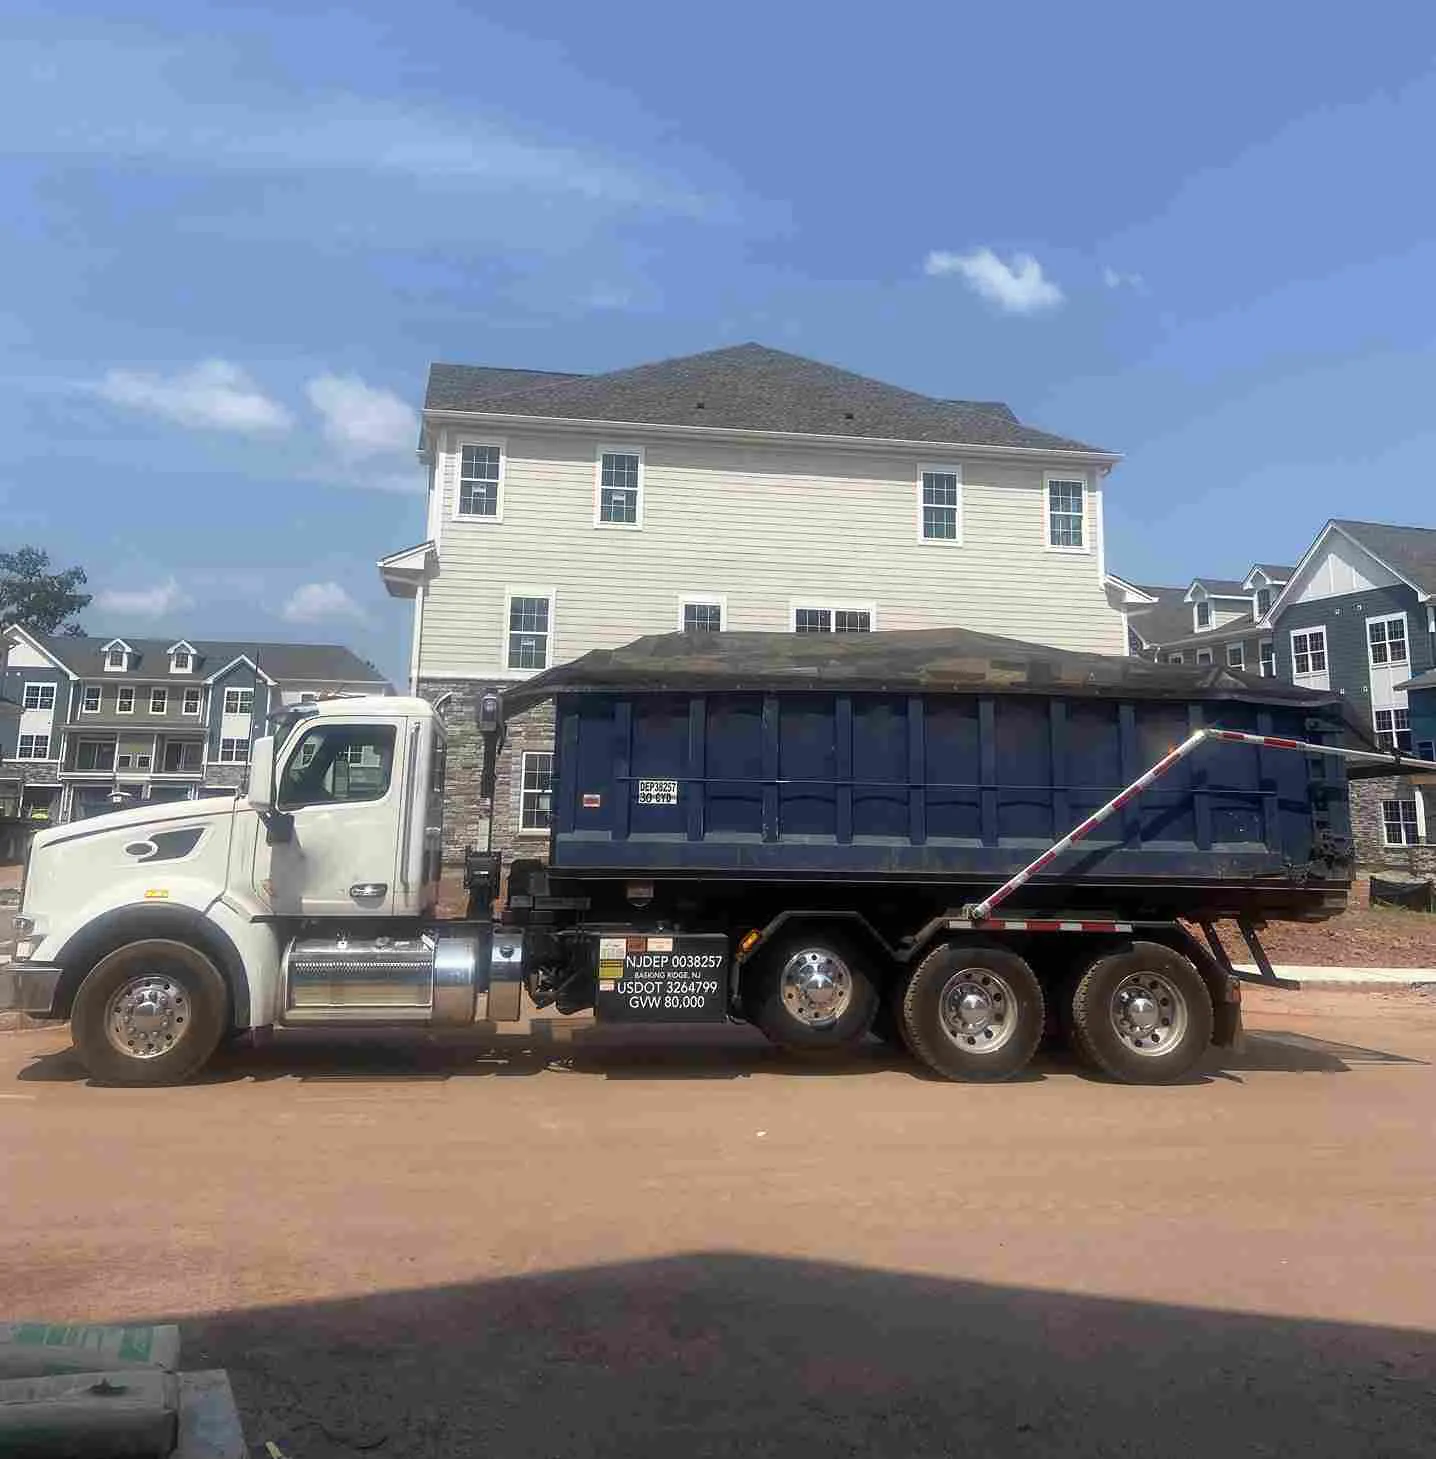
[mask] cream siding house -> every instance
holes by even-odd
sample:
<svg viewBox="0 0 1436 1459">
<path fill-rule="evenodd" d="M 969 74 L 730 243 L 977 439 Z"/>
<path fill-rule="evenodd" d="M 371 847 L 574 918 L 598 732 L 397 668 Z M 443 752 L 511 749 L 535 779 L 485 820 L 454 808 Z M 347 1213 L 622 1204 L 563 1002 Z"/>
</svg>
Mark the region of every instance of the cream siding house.
<svg viewBox="0 0 1436 1459">
<path fill-rule="evenodd" d="M 431 472 L 426 541 L 380 562 L 390 592 L 415 599 L 411 678 L 416 691 L 444 704 L 454 749 L 450 850 L 485 839 L 490 806 L 481 802 L 473 710 L 478 695 L 594 649 L 614 647 L 641 635 L 677 631 L 838 632 L 959 626 L 1081 650 L 1125 652 L 1125 628 L 1104 587 L 1103 484 L 1114 455 L 1022 425 L 1005 406 L 935 400 L 750 344 L 594 378 L 435 365 L 431 374 L 421 449 Z M 494 795 L 495 843 L 527 853 L 542 849 L 551 745 L 548 714 L 535 711 L 511 728 Z"/>
</svg>

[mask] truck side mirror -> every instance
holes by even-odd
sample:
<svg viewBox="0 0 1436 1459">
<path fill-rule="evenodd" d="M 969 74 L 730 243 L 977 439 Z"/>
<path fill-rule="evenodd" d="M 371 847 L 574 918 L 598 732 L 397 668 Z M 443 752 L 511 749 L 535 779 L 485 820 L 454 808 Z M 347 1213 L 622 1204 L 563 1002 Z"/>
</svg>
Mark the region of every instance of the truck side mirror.
<svg viewBox="0 0 1436 1459">
<path fill-rule="evenodd" d="M 266 814 L 274 809 L 275 792 L 274 788 L 275 744 L 272 735 L 256 738 L 252 745 L 247 798 L 249 804 L 259 813 Z"/>
</svg>

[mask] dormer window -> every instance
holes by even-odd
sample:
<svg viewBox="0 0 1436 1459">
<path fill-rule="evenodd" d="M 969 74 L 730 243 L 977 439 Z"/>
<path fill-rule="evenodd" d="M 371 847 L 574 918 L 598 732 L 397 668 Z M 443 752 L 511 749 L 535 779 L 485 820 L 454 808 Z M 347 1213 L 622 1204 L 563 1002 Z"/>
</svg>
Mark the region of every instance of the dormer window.
<svg viewBox="0 0 1436 1459">
<path fill-rule="evenodd" d="M 1211 606 L 1209 600 L 1201 599 L 1195 603 L 1195 625 L 1198 630 L 1208 629 L 1211 625 Z"/>
<path fill-rule="evenodd" d="M 176 674 L 186 674 L 193 671 L 195 655 L 193 647 L 186 642 L 181 641 L 169 648 L 170 664 L 170 672 Z"/>
<path fill-rule="evenodd" d="M 129 668 L 132 651 L 129 645 L 121 640 L 113 640 L 103 646 L 105 672 L 126 672 Z"/>
<path fill-rule="evenodd" d="M 1255 617 L 1260 618 L 1265 616 L 1270 610 L 1272 602 L 1272 589 L 1268 586 L 1264 586 L 1257 589 L 1255 596 Z"/>
</svg>

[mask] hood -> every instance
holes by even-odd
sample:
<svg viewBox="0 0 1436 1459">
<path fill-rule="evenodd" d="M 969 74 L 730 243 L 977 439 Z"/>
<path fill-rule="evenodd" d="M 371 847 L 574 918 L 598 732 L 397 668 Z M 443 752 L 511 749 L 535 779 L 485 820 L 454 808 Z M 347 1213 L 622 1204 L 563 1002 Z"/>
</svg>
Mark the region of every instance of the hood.
<svg viewBox="0 0 1436 1459">
<path fill-rule="evenodd" d="M 235 804 L 235 795 L 215 795 L 192 801 L 146 803 L 139 806 L 52 827 L 36 833 L 31 844 L 36 850 L 57 845 L 69 840 L 104 832 L 153 826 L 160 823 L 192 822 L 231 814 Z"/>
</svg>

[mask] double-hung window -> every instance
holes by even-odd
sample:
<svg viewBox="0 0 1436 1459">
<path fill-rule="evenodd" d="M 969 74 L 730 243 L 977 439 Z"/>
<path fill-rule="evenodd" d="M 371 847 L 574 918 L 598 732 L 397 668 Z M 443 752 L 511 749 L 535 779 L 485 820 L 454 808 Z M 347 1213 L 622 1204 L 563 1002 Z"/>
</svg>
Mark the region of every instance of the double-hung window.
<svg viewBox="0 0 1436 1459">
<path fill-rule="evenodd" d="M 1213 662 L 1213 656 L 1210 649 L 1198 649 L 1196 652 L 1196 663 L 1199 665 L 1211 665 Z"/>
<path fill-rule="evenodd" d="M 920 479 L 920 540 L 958 543 L 961 537 L 960 500 L 960 474 L 956 468 L 923 469 Z"/>
<path fill-rule="evenodd" d="M 1195 604 L 1195 614 L 1194 618 L 1195 626 L 1199 631 L 1208 629 L 1211 625 L 1211 606 L 1208 599 L 1200 599 Z"/>
<path fill-rule="evenodd" d="M 550 825 L 553 776 L 553 754 L 549 752 L 525 752 L 522 758 L 521 804 L 520 809 L 520 831 L 546 831 Z"/>
<path fill-rule="evenodd" d="M 218 759 L 220 763 L 247 763 L 249 756 L 249 741 L 247 737 L 223 737 L 220 742 Z"/>
<path fill-rule="evenodd" d="M 1418 811 L 1414 800 L 1382 800 L 1383 838 L 1387 846 L 1414 846 L 1420 844 Z"/>
<path fill-rule="evenodd" d="M 459 517 L 498 519 L 500 515 L 503 474 L 503 447 L 498 444 L 464 443 L 460 446 L 459 479 L 456 513 Z"/>
<path fill-rule="evenodd" d="M 793 630 L 798 633 L 856 633 L 872 631 L 873 614 L 870 608 L 818 606 L 796 606 L 793 611 Z"/>
<path fill-rule="evenodd" d="M 1371 666 L 1402 665 L 1408 663 L 1408 653 L 1405 615 L 1369 620 L 1367 626 L 1370 660 Z"/>
<path fill-rule="evenodd" d="M 1317 627 L 1306 630 L 1294 631 L 1291 635 L 1293 677 L 1296 681 L 1320 679 L 1326 679 L 1328 673 L 1326 635 L 1324 627 Z"/>
<path fill-rule="evenodd" d="M 1227 666 L 1243 670 L 1245 666 L 1244 657 L 1244 643 L 1239 642 L 1227 644 L 1226 655 Z"/>
<path fill-rule="evenodd" d="M 85 685 L 82 691 L 81 708 L 81 714 L 98 714 L 101 707 L 101 686 L 97 684 Z"/>
<path fill-rule="evenodd" d="M 1047 542 L 1050 548 L 1072 551 L 1087 549 L 1086 521 L 1087 484 L 1081 479 L 1049 477 L 1046 482 L 1048 526 Z"/>
<path fill-rule="evenodd" d="M 640 449 L 604 450 L 599 453 L 597 477 L 596 525 L 629 526 L 636 527 L 642 524 L 642 490 L 643 458 Z"/>
<path fill-rule="evenodd" d="M 247 715 L 252 713 L 254 693 L 252 689 L 238 688 L 227 688 L 225 692 L 224 705 L 224 714 L 229 715 Z"/>
<path fill-rule="evenodd" d="M 1255 614 L 1257 618 L 1262 618 L 1270 611 L 1272 599 L 1272 588 L 1264 586 L 1258 589 L 1255 596 Z"/>
<path fill-rule="evenodd" d="M 196 686 L 183 690 L 182 713 L 186 716 L 193 717 L 200 715 L 202 703 L 202 690 Z"/>
<path fill-rule="evenodd" d="M 21 734 L 18 739 L 17 760 L 44 760 L 49 758 L 49 736 L 43 734 L 33 735 Z"/>
<path fill-rule="evenodd" d="M 129 716 L 135 712 L 135 687 L 131 685 L 122 685 L 117 688 L 116 695 L 116 713 Z"/>
<path fill-rule="evenodd" d="M 150 692 L 149 713 L 161 716 L 167 712 L 168 704 L 168 689 L 161 687 L 153 687 Z"/>
<path fill-rule="evenodd" d="M 25 684 L 23 692 L 23 709 L 28 710 L 53 710 L 56 696 L 56 687 L 54 683 L 35 682 Z"/>
<path fill-rule="evenodd" d="M 717 599 L 695 599 L 682 601 L 681 608 L 680 627 L 683 632 L 718 632 L 723 630 L 723 602 Z"/>
<path fill-rule="evenodd" d="M 1374 709 L 1373 717 L 1378 745 L 1384 749 L 1410 752 L 1413 747 L 1408 708 Z"/>
<path fill-rule="evenodd" d="M 1262 640 L 1259 645 L 1260 673 L 1262 677 L 1275 677 L 1275 648 L 1273 640 Z"/>
<path fill-rule="evenodd" d="M 515 595 L 510 596 L 508 602 L 505 663 L 510 670 L 541 670 L 549 665 L 551 650 L 552 597 L 547 595 Z"/>
</svg>

